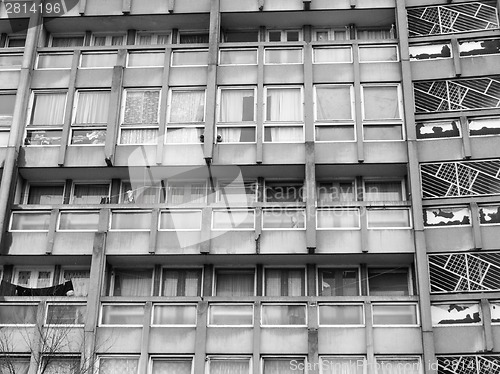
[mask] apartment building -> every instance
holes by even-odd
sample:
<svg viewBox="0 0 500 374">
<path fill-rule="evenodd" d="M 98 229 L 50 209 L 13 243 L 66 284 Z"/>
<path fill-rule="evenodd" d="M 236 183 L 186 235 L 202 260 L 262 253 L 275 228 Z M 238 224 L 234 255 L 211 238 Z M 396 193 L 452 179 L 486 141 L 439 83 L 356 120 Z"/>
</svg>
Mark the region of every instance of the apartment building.
<svg viewBox="0 0 500 374">
<path fill-rule="evenodd" d="M 2 373 L 199 374 L 277 374 L 298 373 L 345 374 L 500 374 L 500 34 L 498 1 L 426 0 L 83 0 L 18 2 L 6 0 L 0 4 L 0 280 L 0 367 Z"/>
</svg>

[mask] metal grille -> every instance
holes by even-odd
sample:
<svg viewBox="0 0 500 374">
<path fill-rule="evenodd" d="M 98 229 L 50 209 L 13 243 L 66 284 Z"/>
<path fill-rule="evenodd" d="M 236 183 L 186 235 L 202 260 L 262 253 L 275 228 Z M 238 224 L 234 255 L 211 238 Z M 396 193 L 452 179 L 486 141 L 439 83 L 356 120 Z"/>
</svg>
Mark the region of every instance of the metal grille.
<svg viewBox="0 0 500 374">
<path fill-rule="evenodd" d="M 460 4 L 411 8 L 407 10 L 409 33 L 410 38 L 411 37 L 440 34 L 445 34 L 472 31 L 494 29 L 499 27 L 498 17 L 494 1 L 488 1 L 486 2 L 476 2 Z"/>
<path fill-rule="evenodd" d="M 500 374 L 500 356 L 484 356 L 480 355 L 476 356 L 470 356 L 441 356 L 437 357 L 438 365 L 438 374 Z"/>
<path fill-rule="evenodd" d="M 466 161 L 420 164 L 422 191 L 423 199 L 471 196 L 492 195 L 500 194 L 500 160 L 490 160 L 486 161 Z"/>
<path fill-rule="evenodd" d="M 500 78 L 491 78 L 458 79 L 443 81 L 430 81 L 414 82 L 415 108 L 415 112 L 433 112 L 463 110 L 491 108 L 495 108 L 500 107 Z"/>
<path fill-rule="evenodd" d="M 476 254 L 466 253 L 428 255 L 431 293 L 466 292 L 485 291 L 496 291 L 500 290 L 500 252 L 493 252 L 491 253 L 478 253 Z"/>
</svg>

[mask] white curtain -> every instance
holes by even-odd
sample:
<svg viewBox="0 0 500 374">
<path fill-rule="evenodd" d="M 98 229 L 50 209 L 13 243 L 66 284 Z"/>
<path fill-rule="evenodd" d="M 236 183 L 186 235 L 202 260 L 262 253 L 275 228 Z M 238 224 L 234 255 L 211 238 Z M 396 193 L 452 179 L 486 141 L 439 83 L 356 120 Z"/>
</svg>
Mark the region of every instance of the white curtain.
<svg viewBox="0 0 500 374">
<path fill-rule="evenodd" d="M 64 273 L 64 277 L 65 281 L 67 280 L 71 280 L 74 290 L 74 296 L 88 296 L 88 288 L 90 276 L 90 270 L 66 270 Z"/>
<path fill-rule="evenodd" d="M 402 201 L 402 186 L 400 181 L 396 181 L 394 182 L 365 182 L 365 201 Z"/>
<path fill-rule="evenodd" d="M 52 47 L 66 47 L 83 46 L 84 41 L 84 37 L 82 36 L 80 37 L 56 37 L 52 39 L 52 44 L 51 42 Z"/>
<path fill-rule="evenodd" d="M 170 106 L 170 118 L 169 122 L 174 123 L 202 122 L 204 119 L 204 112 L 205 92 L 197 90 L 191 90 L 187 91 L 173 91 L 172 94 Z"/>
<path fill-rule="evenodd" d="M 288 359 L 264 359 L 264 369 L 263 374 L 297 374 L 304 373 L 303 366 L 304 368 L 304 360 L 300 358 L 292 358 Z"/>
<path fill-rule="evenodd" d="M 166 143 L 180 143 L 197 144 L 201 144 L 200 135 L 202 134 L 203 130 L 199 128 L 195 127 L 186 127 L 182 128 L 168 128 L 166 135 Z"/>
<path fill-rule="evenodd" d="M 153 360 L 153 367 L 152 374 L 191 374 L 191 361 L 185 360 L 180 360 L 173 359 L 169 360 Z"/>
<path fill-rule="evenodd" d="M 221 91 L 220 116 L 220 122 L 231 122 L 254 121 L 254 90 L 246 90 L 226 89 Z"/>
<path fill-rule="evenodd" d="M 276 126 L 272 127 L 266 127 L 266 141 L 279 142 L 303 142 L 304 138 L 303 127 L 301 126 L 288 127 L 288 126 Z"/>
<path fill-rule="evenodd" d="M 251 273 L 244 271 L 230 271 L 221 271 L 217 273 L 216 296 L 254 296 L 254 274 L 252 271 Z"/>
<path fill-rule="evenodd" d="M 76 114 L 75 124 L 79 125 L 82 124 L 87 125 L 102 124 L 106 124 L 108 119 L 108 113 L 110 92 L 104 91 L 98 91 L 96 92 L 80 92 L 78 98 L 78 106 Z"/>
<path fill-rule="evenodd" d="M 369 86 L 367 87 L 363 87 L 364 111 L 364 119 L 400 119 L 398 91 L 396 86 Z"/>
<path fill-rule="evenodd" d="M 122 127 L 121 134 L 120 144 L 156 144 L 158 135 L 158 129 L 154 128 L 126 128 Z"/>
<path fill-rule="evenodd" d="M 295 270 L 291 269 L 287 270 L 269 269 L 266 272 L 266 296 L 304 296 L 304 272 L 301 270 Z"/>
<path fill-rule="evenodd" d="M 177 205 L 187 203 L 194 203 L 198 202 L 201 203 L 205 201 L 206 191 L 206 183 L 169 183 L 168 190 L 167 203 L 173 205 Z"/>
<path fill-rule="evenodd" d="M 163 296 L 198 296 L 200 293 L 200 280 L 201 274 L 199 270 L 175 270 L 165 269 L 163 272 L 163 283 L 162 292 Z"/>
<path fill-rule="evenodd" d="M 114 269 L 114 287 L 113 296 L 151 296 L 152 278 L 152 270 L 119 269 Z"/>
<path fill-rule="evenodd" d="M 210 360 L 209 364 L 210 368 L 209 374 L 249 374 L 249 360 L 227 359 L 229 360 Z"/>
<path fill-rule="evenodd" d="M 126 92 L 126 99 L 124 120 L 123 123 L 128 125 L 145 124 L 158 124 L 158 117 L 159 97 L 160 93 L 158 90 L 144 91 L 138 91 L 132 90 Z"/>
<path fill-rule="evenodd" d="M 101 204 L 104 200 L 109 198 L 109 184 L 79 184 L 74 186 L 73 197 L 73 204 Z"/>
<path fill-rule="evenodd" d="M 290 121 L 295 122 L 299 122 L 303 121 L 302 111 L 301 92 L 299 88 L 282 88 L 278 89 L 267 89 L 267 121 L 280 122 L 286 122 Z"/>
<path fill-rule="evenodd" d="M 223 127 L 225 128 L 218 127 L 217 133 L 221 136 L 223 144 L 224 143 L 237 143 L 241 141 L 241 137 L 242 129 L 241 127 Z"/>
<path fill-rule="evenodd" d="M 99 374 L 118 374 L 116 373 L 125 374 L 138 374 L 138 366 L 139 358 L 106 358 L 99 361 Z"/>
<path fill-rule="evenodd" d="M 33 105 L 32 117 L 30 124 L 34 126 L 45 126 L 62 125 L 64 121 L 64 117 L 66 98 L 66 93 L 59 93 L 55 94 L 35 94 Z"/>
<path fill-rule="evenodd" d="M 349 86 L 331 87 L 324 87 L 318 86 L 316 89 L 316 96 L 317 120 L 331 120 L 352 119 L 350 88 Z"/>
</svg>

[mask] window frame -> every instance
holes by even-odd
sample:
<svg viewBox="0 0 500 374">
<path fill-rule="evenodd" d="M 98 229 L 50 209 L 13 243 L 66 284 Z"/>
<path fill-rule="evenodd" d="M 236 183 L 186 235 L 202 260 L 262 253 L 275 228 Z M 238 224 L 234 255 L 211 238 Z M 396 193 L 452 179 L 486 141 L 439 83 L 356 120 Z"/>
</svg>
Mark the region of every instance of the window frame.
<svg viewBox="0 0 500 374">
<path fill-rule="evenodd" d="M 500 210 L 500 204 L 483 203 L 478 206 L 479 212 L 479 225 L 488 227 L 491 226 L 498 226 L 500 225 L 500 221 L 495 223 L 483 223 L 481 218 L 481 210 L 487 208 L 485 209 L 497 208 L 497 213 L 499 208 Z M 484 212 L 483 210 L 483 214 L 485 214 Z"/>
<path fill-rule="evenodd" d="M 9 48 L 25 48 L 25 46 L 21 47 L 11 47 L 10 45 L 10 41 L 13 40 L 24 40 L 26 44 L 26 42 L 27 34 L 21 35 L 11 34 L 7 34 L 5 42 L 5 46 L 0 46 L 0 47 Z"/>
<path fill-rule="evenodd" d="M 315 65 L 341 64 L 352 64 L 354 60 L 353 57 L 353 52 L 352 45 L 326 45 L 318 44 L 313 46 L 312 54 L 312 64 Z M 322 62 L 316 61 L 316 56 L 315 51 L 318 50 L 325 50 L 344 49 L 348 49 L 349 51 L 349 61 L 338 61 Z"/>
<path fill-rule="evenodd" d="M 72 63 L 74 54 L 71 52 L 40 52 L 36 54 L 35 69 L 36 70 L 52 70 L 50 71 L 57 70 L 71 70 L 72 66 Z M 39 64 L 41 55 L 42 56 L 71 56 L 71 62 L 69 66 L 67 67 L 40 67 Z"/>
<path fill-rule="evenodd" d="M 252 356 L 246 355 L 225 355 L 215 354 L 211 354 L 206 356 L 205 363 L 205 373 L 209 374 L 213 374 L 210 370 L 210 365 L 212 361 L 225 361 L 236 360 L 240 361 L 247 360 L 249 368 L 248 373 L 249 374 L 253 372 L 253 360 Z"/>
<path fill-rule="evenodd" d="M 378 362 L 383 360 L 386 361 L 392 361 L 401 362 L 406 361 L 410 362 L 415 360 L 418 361 L 417 365 L 419 369 L 419 374 L 422 373 L 422 361 L 420 356 L 413 356 L 411 355 L 405 356 L 385 355 L 387 356 L 381 355 L 375 355 L 375 365 L 378 369 L 378 367 L 382 365 Z M 376 373 L 377 374 L 384 374 L 381 372 L 377 369 Z"/>
<path fill-rule="evenodd" d="M 191 303 L 185 302 L 181 303 L 163 302 L 159 302 L 157 303 L 153 303 L 151 314 L 150 327 L 178 327 L 185 328 L 189 327 L 193 328 L 197 326 L 198 322 L 198 305 L 195 303 Z M 193 324 L 184 324 L 180 323 L 174 324 L 166 324 L 154 323 L 155 312 L 155 308 L 159 306 L 172 306 L 176 307 L 181 306 L 187 306 L 195 308 L 195 320 Z"/>
<path fill-rule="evenodd" d="M 213 267 L 212 274 L 212 280 L 213 278 L 212 287 L 212 295 L 215 297 L 226 297 L 224 296 L 218 296 L 217 294 L 218 280 L 218 276 L 217 271 L 227 271 L 232 273 L 236 273 L 240 271 L 253 274 L 253 295 L 243 297 L 255 297 L 257 294 L 257 269 L 254 267 L 227 267 L 221 266 L 223 267 Z M 234 295 L 229 297 L 235 297 Z"/>
<path fill-rule="evenodd" d="M 159 214 L 157 231 L 160 232 L 197 232 L 202 230 L 202 219 L 203 221 L 202 213 L 203 213 L 202 209 L 172 209 L 168 208 L 166 209 L 160 209 Z M 193 212 L 200 213 L 199 228 L 194 229 L 190 228 L 185 229 L 183 228 L 177 228 L 167 229 L 161 228 L 162 214 L 163 213 L 176 213 L 178 212 Z"/>
<path fill-rule="evenodd" d="M 4 66 L 0 66 L 0 71 L 17 71 L 21 70 L 22 66 L 23 53 L 2 53 L 4 52 L 0 53 L 0 57 L 11 56 L 16 56 L 20 58 L 21 60 L 21 64 L 17 65 Z M 38 54 L 37 56 L 37 63 L 38 61 Z"/>
<path fill-rule="evenodd" d="M 413 228 L 413 220 L 411 212 L 411 208 L 407 206 L 399 206 L 401 207 L 396 206 L 392 207 L 383 206 L 370 206 L 367 210 L 367 216 L 366 214 L 367 224 L 367 229 L 370 230 L 409 230 Z M 392 227 L 394 226 L 380 227 L 370 227 L 368 217 L 369 211 L 389 211 L 391 210 L 403 210 L 407 211 L 408 217 L 408 226 L 398 226 Z"/>
<path fill-rule="evenodd" d="M 145 229 L 139 228 L 138 229 L 122 228 L 120 229 L 112 228 L 113 218 L 113 213 L 125 213 L 125 214 L 129 213 L 133 214 L 134 213 L 150 213 L 151 219 L 153 218 L 153 213 L 154 213 L 153 209 L 111 209 L 110 211 L 108 225 L 108 230 L 111 232 L 151 232 L 151 227 Z"/>
<path fill-rule="evenodd" d="M 371 49 L 386 48 L 390 47 L 394 48 L 396 53 L 395 52 L 396 59 L 394 60 L 375 60 L 365 61 L 361 60 L 361 56 L 358 61 L 362 64 L 379 63 L 387 63 L 400 62 L 400 55 L 399 51 L 398 46 L 397 44 L 358 44 L 358 52 L 362 49 Z M 359 56 L 361 55 L 360 52 Z"/>
<path fill-rule="evenodd" d="M 297 298 L 298 297 L 302 297 L 313 296 L 308 294 L 307 280 L 308 278 L 308 270 L 306 266 L 278 266 L 274 265 L 268 266 L 264 265 L 262 273 L 262 296 L 268 296 L 266 292 L 266 288 L 267 284 L 266 279 L 266 274 L 268 270 L 281 270 L 279 271 L 288 270 L 302 270 L 303 279 L 302 280 L 302 286 L 304 290 L 304 295 L 298 296 L 270 296 L 275 298 L 278 297 L 282 298 L 291 297 Z"/>
<path fill-rule="evenodd" d="M 176 49 L 172 50 L 172 52 L 170 56 L 170 67 L 204 67 L 208 66 L 208 60 L 206 63 L 198 64 L 174 64 L 174 55 L 177 53 L 187 53 L 206 52 L 207 54 L 207 59 L 208 57 L 208 49 L 203 49 L 199 48 L 201 49 Z"/>
<path fill-rule="evenodd" d="M 303 65 L 304 63 L 304 51 L 303 47 L 267 47 L 265 48 L 264 49 L 264 65 L 270 66 L 297 65 Z M 268 62 L 267 57 L 267 51 L 279 51 L 277 50 L 286 51 L 300 51 L 300 61 L 298 62 Z"/>
<path fill-rule="evenodd" d="M 324 367 L 332 367 L 332 362 L 327 359 L 334 360 L 352 360 L 356 362 L 357 367 L 359 367 L 359 362 L 362 361 L 363 363 L 362 370 L 363 374 L 366 374 L 367 368 L 367 360 L 366 356 L 354 356 L 338 355 L 333 355 L 329 354 L 325 355 L 319 355 L 319 374 L 325 374 Z"/>
<path fill-rule="evenodd" d="M 207 327 L 224 328 L 246 328 L 253 327 L 255 323 L 255 304 L 248 302 L 234 302 L 230 303 L 224 302 L 213 302 L 209 304 L 207 314 Z M 211 318 L 211 312 L 213 306 L 242 306 L 251 307 L 252 312 L 251 314 L 252 318 L 252 322 L 249 324 L 214 324 L 210 322 Z"/>
<path fill-rule="evenodd" d="M 139 369 L 139 365 L 140 355 L 137 354 L 133 355 L 132 354 L 126 355 L 121 354 L 117 355 L 105 354 L 101 355 L 97 354 L 99 355 L 96 355 L 97 369 L 96 367 L 97 373 L 100 373 L 100 370 L 101 360 L 110 359 L 114 360 L 121 359 L 136 359 L 138 363 L 137 365 Z"/>
<path fill-rule="evenodd" d="M 413 273 L 412 266 L 385 267 L 375 266 L 369 266 L 367 272 L 368 276 L 367 281 L 367 296 L 378 296 L 376 295 L 370 295 L 370 280 L 371 276 L 369 276 L 371 270 L 379 270 L 382 274 L 387 273 L 406 273 L 407 282 L 408 296 L 404 296 L 402 297 L 414 296 L 416 291 L 413 286 L 414 275 Z"/>
<path fill-rule="evenodd" d="M 327 302 L 325 303 L 319 303 L 316 309 L 318 325 L 320 327 L 335 327 L 339 328 L 360 327 L 365 327 L 366 325 L 365 304 L 361 302 L 354 303 L 354 302 L 349 303 L 347 302 L 342 302 L 338 303 L 334 302 Z M 362 320 L 360 324 L 322 324 L 320 316 L 320 306 L 350 306 L 361 307 L 361 318 Z"/>
<path fill-rule="evenodd" d="M 76 185 L 102 185 L 107 184 L 108 186 L 108 192 L 107 196 L 100 197 L 102 198 L 100 199 L 105 198 L 108 204 L 111 196 L 111 183 L 108 181 L 101 181 L 95 180 L 97 181 L 72 181 L 71 187 L 70 194 L 69 204 L 74 205 L 103 205 L 103 203 L 91 204 L 79 204 L 74 202 L 75 196 L 74 194 Z"/>
<path fill-rule="evenodd" d="M 359 266 L 355 266 L 351 267 L 347 266 L 334 266 L 322 265 L 317 267 L 315 273 L 315 283 L 316 292 L 318 297 L 322 297 L 321 292 L 320 285 L 323 279 L 321 272 L 323 270 L 332 269 L 336 271 L 346 271 L 352 270 L 356 271 L 357 289 L 358 296 L 361 296 L 362 292 L 361 285 L 362 280 L 361 277 L 361 271 Z M 326 296 L 329 297 L 339 297 L 337 296 Z M 348 296 L 351 297 L 356 297 L 354 296 Z"/>
<path fill-rule="evenodd" d="M 470 124 L 474 121 L 489 120 L 496 120 L 500 123 L 500 117 L 498 116 L 490 116 L 482 117 L 470 116 L 472 117 L 467 117 L 467 131 L 469 132 L 469 136 L 474 138 L 479 137 L 483 137 L 500 136 L 500 130 L 499 128 L 499 133 L 495 134 L 494 132 L 493 134 L 475 135 L 471 134 Z M 459 126 L 459 128 L 461 132 L 461 128 Z"/>
<path fill-rule="evenodd" d="M 308 306 L 306 302 L 292 302 L 282 301 L 280 302 L 264 302 L 260 304 L 260 327 L 263 328 L 306 328 L 308 325 L 309 319 Z M 305 316 L 304 318 L 305 320 L 304 324 L 285 324 L 275 325 L 267 324 L 269 325 L 264 324 L 263 317 L 263 309 L 267 306 L 301 306 L 304 308 Z"/>
<path fill-rule="evenodd" d="M 219 48 L 218 53 L 218 58 L 219 66 L 254 66 L 258 65 L 259 59 L 259 52 L 258 48 L 254 47 L 252 48 Z M 240 64 L 242 63 L 223 64 L 221 58 L 222 52 L 226 51 L 255 51 L 255 63 L 246 63 Z"/>
<path fill-rule="evenodd" d="M 48 287 L 52 287 L 54 284 L 54 276 L 55 271 L 54 266 L 47 265 L 41 266 L 27 266 L 23 265 L 21 266 L 14 266 L 13 271 L 13 284 L 19 285 L 19 272 L 25 271 L 29 271 L 32 275 L 30 275 L 29 284 L 25 286 L 21 284 L 21 287 L 32 288 L 32 289 L 36 288 L 40 272 L 50 272 L 49 285 Z M 36 277 L 31 276 L 34 274 L 36 274 Z"/>
<path fill-rule="evenodd" d="M 472 227 L 472 220 L 473 220 L 471 207 L 470 204 L 460 205 L 446 205 L 428 206 L 424 206 L 422 210 L 424 216 L 423 219 L 423 227 L 425 230 L 432 229 L 455 228 L 459 228 Z M 433 225 L 429 225 L 427 222 L 426 215 L 428 211 L 436 210 L 440 210 L 445 209 L 467 209 L 469 219 L 469 223 L 465 224 L 445 224 L 441 225 L 437 224 Z"/>
<path fill-rule="evenodd" d="M 426 141 L 441 141 L 451 139 L 459 139 L 463 137 L 462 132 L 462 127 L 460 124 L 459 119 L 444 119 L 440 120 L 430 120 L 417 121 L 415 122 L 416 130 L 416 138 L 417 142 Z M 449 121 L 451 125 L 451 123 L 455 122 L 459 125 L 457 127 L 459 135 L 457 136 L 435 137 L 421 137 L 425 134 L 422 134 L 418 128 L 421 124 L 421 128 L 434 124 L 443 124 L 443 122 L 447 122 Z M 466 131 L 469 131 L 469 136 L 483 136 L 481 135 L 470 135 L 470 130 L 468 127 Z"/>
<path fill-rule="evenodd" d="M 397 327 L 395 328 L 404 327 L 416 327 L 421 326 L 420 314 L 417 302 L 378 302 L 370 304 L 372 319 L 372 326 L 375 327 L 390 328 Z M 414 306 L 416 323 L 414 324 L 376 324 L 374 321 L 374 314 L 373 309 L 377 306 L 408 306 L 410 305 Z"/>
<path fill-rule="evenodd" d="M 168 91 L 167 104 L 167 117 L 166 121 L 164 139 L 163 141 L 165 145 L 179 145 L 194 144 L 199 145 L 204 143 L 200 139 L 195 142 L 167 142 L 168 135 L 167 137 L 168 130 L 177 130 L 187 128 L 191 129 L 195 129 L 199 132 L 203 132 L 205 126 L 207 111 L 207 86 L 196 86 L 188 87 L 185 86 L 181 87 L 170 87 Z M 192 91 L 196 91 L 203 92 L 203 117 L 202 121 L 194 122 L 175 122 L 171 121 L 172 103 L 173 93 L 177 91 L 180 92 Z"/>
<path fill-rule="evenodd" d="M 85 320 L 81 323 L 67 324 L 62 324 L 52 323 L 48 322 L 49 312 L 49 306 L 72 306 L 79 307 L 84 306 L 86 311 L 87 306 L 87 302 L 47 302 L 45 306 L 44 311 L 43 326 L 55 328 L 63 327 L 64 328 L 76 328 L 85 326 Z"/>
<path fill-rule="evenodd" d="M 46 205 L 44 204 L 29 204 L 29 200 L 30 192 L 32 186 L 47 186 L 51 187 L 56 186 L 62 186 L 63 188 L 62 194 L 61 197 L 61 202 L 58 204 L 53 204 L 56 205 L 63 205 L 64 203 L 64 198 L 66 190 L 66 184 L 63 180 L 59 183 L 56 182 L 50 183 L 41 182 L 39 183 L 35 181 L 28 181 L 25 186 L 24 189 L 24 195 L 21 204 L 30 205 Z"/>
<path fill-rule="evenodd" d="M 126 46 L 127 42 L 127 35 L 126 33 L 114 32 L 99 32 L 97 33 L 92 33 L 90 43 L 91 46 L 96 47 L 109 47 L 113 48 L 114 47 L 116 48 L 122 46 Z M 97 46 L 95 43 L 96 38 L 105 38 L 105 44 L 101 46 Z M 122 39 L 122 43 L 120 44 L 113 45 L 112 43 L 112 39 L 116 37 L 120 37 L 121 35 Z"/>
<path fill-rule="evenodd" d="M 165 50 L 148 49 L 142 50 L 132 49 L 127 52 L 125 67 L 128 69 L 141 69 L 160 68 L 164 68 L 164 62 L 166 57 Z M 160 65 L 155 64 L 147 65 L 130 65 L 130 55 L 163 55 L 163 61 Z M 125 90 L 141 90 L 134 88 L 125 88 Z M 161 102 L 161 95 L 160 100 Z"/>
<path fill-rule="evenodd" d="M 73 33 L 50 33 L 48 43 L 48 47 L 53 48 L 69 48 L 73 49 L 81 47 L 81 46 L 77 46 L 59 47 L 53 45 L 54 38 L 83 38 L 82 41 L 82 46 L 84 46 L 85 46 L 85 42 L 87 38 L 85 34 L 86 33 L 81 33 L 75 32 Z"/>
<path fill-rule="evenodd" d="M 320 42 L 344 41 L 348 41 L 352 39 L 350 39 L 350 34 L 348 26 L 344 26 L 343 28 L 341 27 L 332 27 L 334 28 L 325 27 L 313 28 L 312 33 L 312 37 L 313 41 Z M 317 33 L 319 32 L 324 32 L 328 33 L 328 38 L 329 39 L 325 40 L 318 39 Z M 340 31 L 343 32 L 345 36 L 345 39 L 335 39 L 335 33 Z"/>
<path fill-rule="evenodd" d="M 168 208 L 172 207 L 176 208 L 183 207 L 197 206 L 201 205 L 205 206 L 208 202 L 209 188 L 207 179 L 167 179 L 164 184 L 164 194 L 165 198 L 164 204 L 168 204 Z M 171 197 L 170 190 L 171 187 L 175 188 L 175 184 L 182 184 L 184 189 L 186 188 L 186 185 L 190 185 L 191 189 L 193 184 L 204 184 L 204 194 L 203 201 L 199 202 L 194 202 L 190 201 L 177 204 L 170 201 L 169 196 Z"/>
<path fill-rule="evenodd" d="M 193 364 L 194 360 L 194 356 L 190 355 L 163 355 L 151 354 L 150 356 L 149 354 L 148 365 L 148 369 L 147 373 L 155 374 L 153 372 L 154 365 L 154 361 L 183 361 L 190 362 L 191 369 L 189 373 L 193 373 L 194 366 Z"/>
<path fill-rule="evenodd" d="M 266 29 L 265 38 L 265 42 L 282 43 L 298 43 L 303 42 L 304 38 L 303 37 L 303 30 L 300 28 L 291 28 L 289 29 Z M 287 33 L 289 32 L 298 32 L 298 41 L 288 41 L 287 38 Z M 271 41 L 270 38 L 269 34 L 273 32 L 280 32 L 280 41 Z"/>
<path fill-rule="evenodd" d="M 153 31 L 140 31 L 136 32 L 134 41 L 134 45 L 147 46 L 151 46 L 164 45 L 164 44 L 160 44 L 158 43 L 158 39 L 161 35 L 166 36 L 168 35 L 168 41 L 166 44 L 172 44 L 172 32 L 168 30 L 158 30 Z M 139 41 L 141 36 L 143 36 L 144 35 L 150 35 L 152 43 L 150 44 L 140 44 Z M 153 41 L 154 38 L 154 43 Z"/>
<path fill-rule="evenodd" d="M 255 208 L 241 208 L 216 208 L 212 209 L 211 220 L 211 231 L 227 232 L 230 231 L 256 231 L 256 219 L 257 213 Z M 229 212 L 227 213 L 236 212 L 253 212 L 253 227 L 249 228 L 232 227 L 220 228 L 215 227 L 215 212 Z"/>
<path fill-rule="evenodd" d="M 307 227 L 307 219 L 306 208 L 302 206 L 303 207 L 278 207 L 270 207 L 262 208 L 261 212 L 262 216 L 261 225 L 261 230 L 264 231 L 306 231 Z M 281 212 L 292 212 L 294 211 L 301 214 L 303 218 L 303 227 L 290 227 L 292 228 L 284 227 L 265 227 L 265 223 L 264 212 L 274 211 L 272 210 L 277 210 Z"/>
<path fill-rule="evenodd" d="M 132 203 L 128 202 L 124 202 L 123 198 L 126 192 L 124 186 L 126 183 L 130 184 L 132 189 L 132 182 L 128 179 L 122 179 L 121 181 L 120 179 L 119 200 L 119 204 L 124 205 L 130 204 L 130 205 L 134 206 L 138 204 L 140 205 L 144 205 L 146 203 L 139 202 L 141 203 L 135 202 Z M 156 183 L 155 185 L 145 186 L 140 186 L 140 188 L 144 188 L 144 190 L 152 189 L 156 189 L 155 192 L 155 200 L 154 204 L 158 204 L 160 200 L 161 190 L 162 190 L 161 183 Z M 147 204 L 145 205 L 149 205 L 151 204 Z M 136 198 L 135 196 L 134 199 Z"/>
<path fill-rule="evenodd" d="M 223 197 L 225 188 L 229 187 L 232 188 L 240 188 L 245 190 L 245 196 L 250 196 L 250 203 L 256 203 L 258 199 L 259 192 L 258 187 L 258 179 L 243 179 L 242 184 L 240 181 L 227 179 L 217 179 L 216 192 L 216 203 L 225 203 Z M 251 187 L 252 185 L 255 192 L 254 195 L 250 195 L 246 194 L 247 187 Z M 249 200 L 247 197 L 247 202 L 241 202 L 242 205 L 246 204 Z M 234 186 L 230 186 L 235 182 Z"/>
<path fill-rule="evenodd" d="M 79 232 L 97 232 L 99 229 L 99 223 L 100 215 L 99 210 L 63 210 L 58 213 L 57 217 L 56 228 L 56 232 L 70 232 L 74 233 Z M 61 229 L 60 225 L 61 223 L 61 215 L 66 213 L 70 213 L 68 214 L 77 213 L 90 213 L 97 214 L 98 216 L 98 222 L 95 228 L 96 229 Z"/>
<path fill-rule="evenodd" d="M 391 201 L 403 203 L 407 202 L 407 195 L 405 179 L 403 178 L 371 178 L 362 178 L 362 182 L 363 200 L 368 202 L 377 203 L 382 203 L 386 201 L 382 200 L 367 200 L 367 193 L 366 183 L 387 183 L 385 182 L 391 183 L 395 183 L 400 182 L 401 188 L 401 200 L 388 200 Z"/>
<path fill-rule="evenodd" d="M 30 307 L 34 308 L 35 317 L 35 321 L 38 313 L 38 309 L 39 303 L 35 302 L 5 302 L 7 303 L 2 303 L 2 306 L 26 307 Z M 34 323 L 6 323 L 0 322 L 0 326 L 5 327 L 9 327 L 28 326 L 26 327 L 36 326 L 36 320 Z M 5 352 L 8 353 L 10 352 Z"/>
<path fill-rule="evenodd" d="M 34 233 L 49 232 L 50 230 L 50 221 L 49 222 L 46 229 L 24 230 L 13 229 L 12 227 L 13 223 L 13 219 L 14 215 L 19 214 L 48 214 L 50 219 L 50 217 L 51 211 L 47 210 L 38 210 L 30 211 L 32 210 L 26 211 L 21 210 L 19 211 L 11 211 L 9 226 L 8 232 L 27 232 Z"/>
<path fill-rule="evenodd" d="M 460 301 L 460 300 L 454 301 L 456 300 L 447 300 L 449 301 L 432 302 L 430 310 L 431 310 L 431 322 L 433 328 L 440 327 L 454 327 L 477 326 L 484 326 L 484 316 L 482 307 L 480 302 L 476 302 L 469 300 Z M 433 306 L 438 306 L 441 305 L 445 305 L 449 306 L 454 305 L 460 306 L 465 305 L 477 305 L 479 312 L 480 322 L 462 323 L 447 323 L 443 324 L 435 323 L 434 319 L 432 315 Z M 491 321 L 492 324 L 497 324 L 498 322 Z"/>
<path fill-rule="evenodd" d="M 99 314 L 98 327 L 123 327 L 127 328 L 130 327 L 132 328 L 143 327 L 143 323 L 139 324 L 107 324 L 103 323 L 104 314 L 103 312 L 104 306 L 130 306 L 134 307 L 138 306 L 142 306 L 144 311 L 142 316 L 143 320 L 146 316 L 147 312 L 144 302 L 101 302 L 99 306 Z"/>
<path fill-rule="evenodd" d="M 203 296 L 204 284 L 204 275 L 205 269 L 201 266 L 196 267 L 196 266 L 181 265 L 183 266 L 162 266 L 161 269 L 159 295 L 163 297 L 187 298 L 200 298 Z M 177 296 L 164 296 L 164 282 L 165 284 L 164 274 L 165 270 L 168 271 L 199 271 L 199 277 L 198 281 L 199 287 L 199 295 L 195 296 L 184 296 L 186 295 L 181 296 L 175 295 Z"/>
<path fill-rule="evenodd" d="M 105 55 L 107 54 L 116 55 L 116 61 L 117 59 L 117 51 L 82 51 L 82 52 L 79 57 L 78 68 L 79 69 L 86 69 L 84 70 L 91 69 L 112 69 L 116 64 L 112 66 L 82 66 L 83 55 L 84 56 L 91 55 Z M 93 91 L 97 91 L 95 88 L 94 90 L 90 90 Z M 83 92 L 83 89 L 79 90 Z"/>
<path fill-rule="evenodd" d="M 338 231 L 361 231 L 361 213 L 359 207 L 316 207 L 316 230 L 321 231 L 329 231 L 333 230 Z M 319 213 L 326 211 L 353 211 L 357 212 L 358 220 L 357 219 L 358 227 L 319 227 L 319 221 L 318 217 Z"/>
</svg>

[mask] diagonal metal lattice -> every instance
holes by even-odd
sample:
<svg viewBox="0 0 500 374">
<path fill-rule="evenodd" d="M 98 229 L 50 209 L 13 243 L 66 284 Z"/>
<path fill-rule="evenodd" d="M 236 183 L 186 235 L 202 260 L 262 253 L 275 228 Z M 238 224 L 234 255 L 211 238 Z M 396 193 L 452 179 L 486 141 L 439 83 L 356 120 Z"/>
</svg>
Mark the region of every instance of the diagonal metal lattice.
<svg viewBox="0 0 500 374">
<path fill-rule="evenodd" d="M 470 196 L 493 195 L 500 194 L 500 160 L 488 160 L 486 161 L 466 161 L 435 163 L 426 163 L 420 165 L 422 189 L 422 194 L 423 198 L 440 198 Z"/>
<path fill-rule="evenodd" d="M 494 108 L 500 107 L 500 77 L 486 78 L 458 79 L 443 81 L 428 81 L 414 82 L 415 108 L 415 112 L 433 112 L 463 110 Z"/>
<path fill-rule="evenodd" d="M 437 356 L 438 366 L 438 374 L 500 374 L 500 356 L 467 355 L 465 356 Z"/>
<path fill-rule="evenodd" d="M 495 29 L 499 27 L 498 15 L 494 1 L 486 1 L 484 2 L 478 2 L 411 8 L 407 9 L 408 24 L 410 37 L 463 32 Z"/>
<path fill-rule="evenodd" d="M 500 252 L 493 252 L 491 253 L 481 253 L 475 254 L 465 253 L 428 255 L 431 293 L 466 292 L 485 291 L 496 291 L 500 290 Z"/>
</svg>

